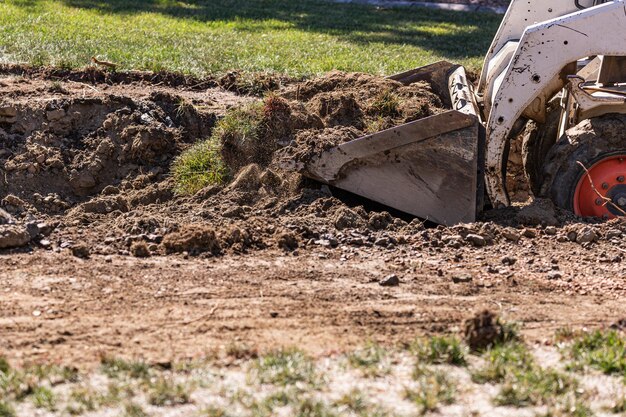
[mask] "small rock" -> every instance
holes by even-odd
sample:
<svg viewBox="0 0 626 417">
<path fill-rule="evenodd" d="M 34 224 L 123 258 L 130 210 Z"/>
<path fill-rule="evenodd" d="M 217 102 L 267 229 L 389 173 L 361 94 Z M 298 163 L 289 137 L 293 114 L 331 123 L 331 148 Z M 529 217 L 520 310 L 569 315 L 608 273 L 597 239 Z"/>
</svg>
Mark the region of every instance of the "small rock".
<svg viewBox="0 0 626 417">
<path fill-rule="evenodd" d="M 16 117 L 17 115 L 17 109 L 13 107 L 3 106 L 5 107 L 0 107 L 0 116 L 3 117 Z"/>
<path fill-rule="evenodd" d="M 474 246 L 478 247 L 482 247 L 486 245 L 486 241 L 484 237 L 480 235 L 474 234 L 468 234 L 466 237 L 466 241 L 471 242 Z"/>
<path fill-rule="evenodd" d="M 31 237 L 27 230 L 23 227 L 18 226 L 14 225 L 4 225 L 0 227 L 0 248 L 11 248 L 24 246 L 30 242 Z"/>
<path fill-rule="evenodd" d="M 557 234 L 557 230 L 556 227 L 552 226 L 549 226 L 544 229 L 545 234 L 549 236 L 554 236 Z"/>
<path fill-rule="evenodd" d="M 90 251 L 89 247 L 83 244 L 79 244 L 71 247 L 71 251 L 74 256 L 80 258 L 84 259 L 88 259 L 90 256 Z"/>
<path fill-rule="evenodd" d="M 378 246 L 387 247 L 390 243 L 390 241 L 388 237 L 381 237 L 377 239 L 376 239 L 374 243 L 374 244 Z"/>
<path fill-rule="evenodd" d="M 15 222 L 13 217 L 6 211 L 0 208 L 0 225 L 7 224 L 12 224 Z"/>
<path fill-rule="evenodd" d="M 381 286 L 388 287 L 398 286 L 400 284 L 400 280 L 396 274 L 391 274 L 384 279 L 379 282 L 380 287 Z"/>
<path fill-rule="evenodd" d="M 277 318 L 279 315 L 279 313 L 277 312 L 270 312 L 270 317 L 273 318 Z"/>
<path fill-rule="evenodd" d="M 562 278 L 562 274 L 560 272 L 556 271 L 551 271 L 547 274 L 547 278 L 551 280 L 561 279 Z"/>
<path fill-rule="evenodd" d="M 510 256 L 506 256 L 502 258 L 501 262 L 505 265 L 511 266 L 515 264 L 517 260 L 516 258 Z"/>
<path fill-rule="evenodd" d="M 30 222 L 26 224 L 26 229 L 32 240 L 40 234 L 40 230 L 37 223 L 35 222 Z"/>
<path fill-rule="evenodd" d="M 335 227 L 339 230 L 350 228 L 356 228 L 363 227 L 365 224 L 364 220 L 354 211 L 348 208 L 342 208 L 335 219 Z"/>
<path fill-rule="evenodd" d="M 572 242 L 575 242 L 577 239 L 578 233 L 575 231 L 569 231 L 567 234 L 567 239 Z"/>
<path fill-rule="evenodd" d="M 516 243 L 517 242 L 521 239 L 521 237 L 520 233 L 515 230 L 511 228 L 507 228 L 503 230 L 502 229 L 501 234 L 505 239 Z"/>
<path fill-rule="evenodd" d="M 610 229 L 606 234 L 606 239 L 608 240 L 622 237 L 623 234 L 621 230 L 617 229 Z"/>
<path fill-rule="evenodd" d="M 452 279 L 453 283 L 457 284 L 462 283 L 468 283 L 473 281 L 473 280 L 472 276 L 468 275 L 464 275 L 466 276 L 453 276 Z"/>
<path fill-rule="evenodd" d="M 537 235 L 536 231 L 532 229 L 525 229 L 522 231 L 522 235 L 527 238 L 532 239 L 536 237 Z"/>
<path fill-rule="evenodd" d="M 230 209 L 221 214 L 223 215 L 221 216 L 228 218 L 241 218 L 245 213 L 244 209 L 240 206 L 236 206 L 236 207 Z"/>
<path fill-rule="evenodd" d="M 598 238 L 597 234 L 590 228 L 589 227 L 585 227 L 577 234 L 576 241 L 579 245 L 580 244 L 590 243 L 596 241 Z"/>
</svg>

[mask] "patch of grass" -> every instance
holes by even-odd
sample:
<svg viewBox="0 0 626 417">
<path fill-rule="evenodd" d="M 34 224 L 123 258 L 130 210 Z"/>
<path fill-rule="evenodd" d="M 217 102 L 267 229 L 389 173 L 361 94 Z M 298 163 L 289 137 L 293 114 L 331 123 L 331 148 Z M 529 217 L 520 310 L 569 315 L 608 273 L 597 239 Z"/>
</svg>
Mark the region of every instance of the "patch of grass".
<svg viewBox="0 0 626 417">
<path fill-rule="evenodd" d="M 266 383 L 284 386 L 291 385 L 300 382 L 308 384 L 313 384 L 317 383 L 318 379 L 313 361 L 310 357 L 300 350 L 294 348 L 279 350 L 265 355 L 256 360 L 252 366 L 260 383 Z"/>
<path fill-rule="evenodd" d="M 155 381 L 150 383 L 148 394 L 148 401 L 151 405 L 160 406 L 171 406 L 175 405 L 186 404 L 190 402 L 190 392 L 191 388 L 181 383 L 176 383 L 170 379 L 164 377 L 160 377 Z"/>
<path fill-rule="evenodd" d="M 576 389 L 577 385 L 576 381 L 564 374 L 551 370 L 544 370 L 538 367 L 533 367 L 532 369 L 516 372 L 510 372 L 506 377 L 499 393 L 494 400 L 497 405 L 519 407 L 552 403 L 556 398 Z"/>
<path fill-rule="evenodd" d="M 180 194 L 192 194 L 209 185 L 216 185 L 223 184 L 226 180 L 228 176 L 228 170 L 221 156 L 221 145 L 219 141 L 212 137 L 212 138 L 198 142 L 181 153 L 174 161 L 172 165 L 172 174 L 175 184 L 175 191 Z"/>
<path fill-rule="evenodd" d="M 6 374 L 10 372 L 11 368 L 11 367 L 8 361 L 5 357 L 0 356 L 0 373 Z"/>
<path fill-rule="evenodd" d="M 55 395 L 49 388 L 40 386 L 35 388 L 32 393 L 32 401 L 33 405 L 37 408 L 45 409 L 49 411 L 55 411 L 56 409 L 57 399 Z"/>
<path fill-rule="evenodd" d="M 350 366 L 357 369 L 360 369 L 365 377 L 379 377 L 387 374 L 391 371 L 386 361 L 387 357 L 387 353 L 385 349 L 379 345 L 374 343 L 369 343 L 363 348 L 349 353 L 347 358 Z"/>
<path fill-rule="evenodd" d="M 124 412 L 123 416 L 126 417 L 147 417 L 148 415 L 140 405 L 132 402 L 127 404 L 124 407 Z"/>
<path fill-rule="evenodd" d="M 353 390 L 343 395 L 339 400 L 335 401 L 334 405 L 337 407 L 349 410 L 355 413 L 360 414 L 364 413 L 369 407 L 368 402 L 366 397 L 362 391 L 357 389 L 353 389 Z"/>
<path fill-rule="evenodd" d="M 437 410 L 440 405 L 448 405 L 454 403 L 456 388 L 452 381 L 441 371 L 434 371 L 419 367 L 414 373 L 417 384 L 414 388 L 405 388 L 405 397 L 409 400 L 415 403 L 422 415 Z"/>
<path fill-rule="evenodd" d="M 485 358 L 487 362 L 486 366 L 472 373 L 472 378 L 474 382 L 481 383 L 498 383 L 503 381 L 509 372 L 525 372 L 531 370 L 534 365 L 534 361 L 531 355 L 523 344 L 514 343 L 496 346 L 485 353 Z"/>
<path fill-rule="evenodd" d="M 400 108 L 400 99 L 393 91 L 389 90 L 385 90 L 378 94 L 372 101 L 369 107 L 370 114 L 371 113 L 385 117 L 397 117 L 400 113 L 399 106 Z"/>
<path fill-rule="evenodd" d="M 569 369 L 581 370 L 586 366 L 599 370 L 607 375 L 618 374 L 622 375 L 626 377 L 626 339 L 615 331 L 602 331 L 598 330 L 584 335 L 575 339 L 568 352 L 572 360 Z"/>
<path fill-rule="evenodd" d="M 8 403 L 0 400 L 0 417 L 15 417 L 15 411 L 13 407 Z"/>
<path fill-rule="evenodd" d="M 419 339 L 410 345 L 410 349 L 418 358 L 422 362 L 433 364 L 447 364 L 459 366 L 465 366 L 467 363 L 465 358 L 466 350 L 462 345 L 459 339 L 453 336 L 437 336 L 427 339 Z"/>
<path fill-rule="evenodd" d="M 234 0 L 223 2 L 204 0 L 175 2 L 168 0 L 111 0 L 107 1 L 85 0 L 7 0 L 0 3 L 0 51 L 4 51 L 2 61 L 25 62 L 36 66 L 47 65 L 76 68 L 86 66 L 92 56 L 119 64 L 118 70 L 136 69 L 157 71 L 165 69 L 200 75 L 222 73 L 232 70 L 275 72 L 298 76 L 315 74 L 334 69 L 390 74 L 445 59 L 466 65 L 473 70 L 478 69 L 502 18 L 494 14 L 452 12 L 417 8 L 383 8 L 354 4 L 331 4 L 318 0 Z"/>
<path fill-rule="evenodd" d="M 302 400 L 294 409 L 294 417 L 339 417 L 334 411 L 322 402 L 308 398 Z"/>
<path fill-rule="evenodd" d="M 104 374 L 111 378 L 129 377 L 135 379 L 146 379 L 150 377 L 150 366 L 146 363 L 142 361 L 129 361 L 119 358 L 105 357 L 101 359 L 101 369 Z"/>
<path fill-rule="evenodd" d="M 593 411 L 590 407 L 583 403 L 579 401 L 573 400 L 568 400 L 556 406 L 549 407 L 547 411 L 542 414 L 536 416 L 538 417 L 592 417 L 595 415 Z"/>
</svg>

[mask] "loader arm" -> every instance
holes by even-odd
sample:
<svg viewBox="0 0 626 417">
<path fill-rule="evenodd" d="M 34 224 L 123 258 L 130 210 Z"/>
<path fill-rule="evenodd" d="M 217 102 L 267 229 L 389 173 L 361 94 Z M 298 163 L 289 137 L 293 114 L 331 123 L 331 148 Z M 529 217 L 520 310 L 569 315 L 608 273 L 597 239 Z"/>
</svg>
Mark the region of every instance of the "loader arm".
<svg viewBox="0 0 626 417">
<path fill-rule="evenodd" d="M 626 56 L 626 3 L 622 0 L 612 2 L 586 9 L 528 27 L 521 38 L 511 62 L 503 73 L 495 82 L 494 97 L 487 124 L 486 173 L 486 187 L 494 207 L 510 206 L 505 184 L 506 157 L 505 152 L 510 135 L 518 119 L 525 114 L 540 113 L 549 95 L 557 91 L 565 85 L 569 74 L 567 67 L 581 58 L 597 55 Z"/>
</svg>

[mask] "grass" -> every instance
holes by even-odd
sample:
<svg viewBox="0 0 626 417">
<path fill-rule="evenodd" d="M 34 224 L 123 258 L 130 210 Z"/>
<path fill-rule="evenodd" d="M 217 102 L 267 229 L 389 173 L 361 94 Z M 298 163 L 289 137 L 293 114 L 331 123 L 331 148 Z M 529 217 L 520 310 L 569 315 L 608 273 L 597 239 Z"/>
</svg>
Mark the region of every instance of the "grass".
<svg viewBox="0 0 626 417">
<path fill-rule="evenodd" d="M 40 386 L 34 389 L 32 395 L 32 399 L 33 405 L 37 408 L 45 409 L 49 411 L 55 411 L 56 407 L 57 399 L 55 395 L 49 388 Z"/>
<path fill-rule="evenodd" d="M 205 187 L 211 185 L 217 185 L 225 182 L 228 174 L 228 171 L 221 155 L 221 143 L 213 137 L 199 142 L 184 151 L 177 157 L 173 163 L 171 172 L 175 183 L 175 191 L 180 194 L 193 194 Z"/>
<path fill-rule="evenodd" d="M 177 383 L 166 377 L 160 377 L 155 381 L 150 383 L 150 387 L 148 393 L 148 401 L 151 405 L 160 406 L 172 406 L 190 403 L 190 394 L 191 388 L 181 383 Z"/>
<path fill-rule="evenodd" d="M 254 361 L 252 370 L 254 371 L 260 383 L 287 386 L 297 383 L 314 384 L 318 381 L 318 377 L 316 373 L 315 366 L 311 358 L 303 352 L 297 349 L 293 348 L 291 349 L 282 349 L 265 355 Z"/>
<path fill-rule="evenodd" d="M 350 366 L 357 369 L 360 369 L 364 376 L 369 377 L 379 377 L 389 373 L 390 369 L 386 361 L 387 353 L 384 348 L 374 343 L 369 343 L 363 348 L 355 351 L 348 354 L 347 358 Z"/>
<path fill-rule="evenodd" d="M 575 339 L 567 350 L 573 362 L 569 365 L 569 369 L 580 370 L 587 366 L 598 370 L 608 375 L 618 374 L 626 377 L 626 339 L 616 331 L 597 331 L 584 334 Z"/>
<path fill-rule="evenodd" d="M 101 371 L 107 376 L 111 378 L 120 378 L 126 376 L 135 379 L 147 379 L 150 375 L 150 366 L 142 361 L 129 361 L 119 358 L 105 357 L 101 359 Z"/>
<path fill-rule="evenodd" d="M 0 417 L 15 417 L 15 411 L 13 407 L 9 404 L 5 402 L 0 400 Z"/>
<path fill-rule="evenodd" d="M 418 339 L 410 346 L 410 350 L 415 353 L 419 360 L 426 363 L 435 364 L 447 364 L 459 366 L 466 366 L 466 361 L 465 357 L 466 353 L 466 349 L 461 343 L 459 339 L 453 336 L 437 336 L 427 339 Z"/>
<path fill-rule="evenodd" d="M 530 370 L 534 365 L 533 358 L 524 345 L 520 343 L 509 343 L 511 344 L 499 345 L 487 351 L 485 355 L 487 363 L 486 366 L 472 373 L 472 378 L 474 382 L 481 383 L 501 383 L 510 372 L 522 372 Z"/>
<path fill-rule="evenodd" d="M 118 69 L 173 70 L 202 76 L 232 70 L 277 72 L 297 76 L 305 76 L 334 69 L 389 74 L 446 59 L 478 69 L 502 18 L 492 14 L 451 12 L 417 8 L 387 9 L 361 5 L 331 4 L 318 0 L 228 0 L 224 1 L 198 0 L 177 1 L 169 0 L 111 0 L 106 2 L 95 0 L 7 0 L 0 3 L 0 60 L 72 68 L 86 66 L 92 56 L 119 64 Z"/>
<path fill-rule="evenodd" d="M 406 398 L 414 403 L 418 408 L 421 414 L 425 414 L 436 410 L 441 404 L 448 405 L 454 403 L 455 399 L 455 386 L 451 380 L 441 371 L 434 371 L 418 366 L 413 373 L 417 383 L 416 387 L 406 389 L 405 394 Z"/>
<path fill-rule="evenodd" d="M 123 416 L 126 417 L 147 417 L 148 415 L 140 405 L 135 403 L 129 403 L 124 406 L 124 412 Z"/>
</svg>

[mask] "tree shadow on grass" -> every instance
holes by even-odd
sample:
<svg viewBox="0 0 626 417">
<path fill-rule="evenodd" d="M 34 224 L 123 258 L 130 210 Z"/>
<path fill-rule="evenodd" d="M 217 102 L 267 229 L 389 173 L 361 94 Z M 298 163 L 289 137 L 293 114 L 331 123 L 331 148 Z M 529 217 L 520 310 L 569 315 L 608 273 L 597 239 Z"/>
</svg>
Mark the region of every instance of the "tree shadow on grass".
<svg viewBox="0 0 626 417">
<path fill-rule="evenodd" d="M 168 0 L 59 0 L 71 7 L 96 10 L 109 14 L 157 13 L 179 19 L 189 19 L 202 22 L 247 20 L 258 21 L 275 20 L 300 30 L 331 35 L 353 43 L 366 44 L 375 42 L 416 46 L 453 59 L 460 59 L 482 55 L 488 48 L 502 18 L 493 14 L 452 12 L 418 8 L 401 8 L 386 9 L 363 5 L 328 3 L 317 0 L 188 0 L 184 2 Z M 30 7 L 39 0 L 17 0 L 13 3 Z M 246 30 L 261 30 L 259 25 Z"/>
</svg>

